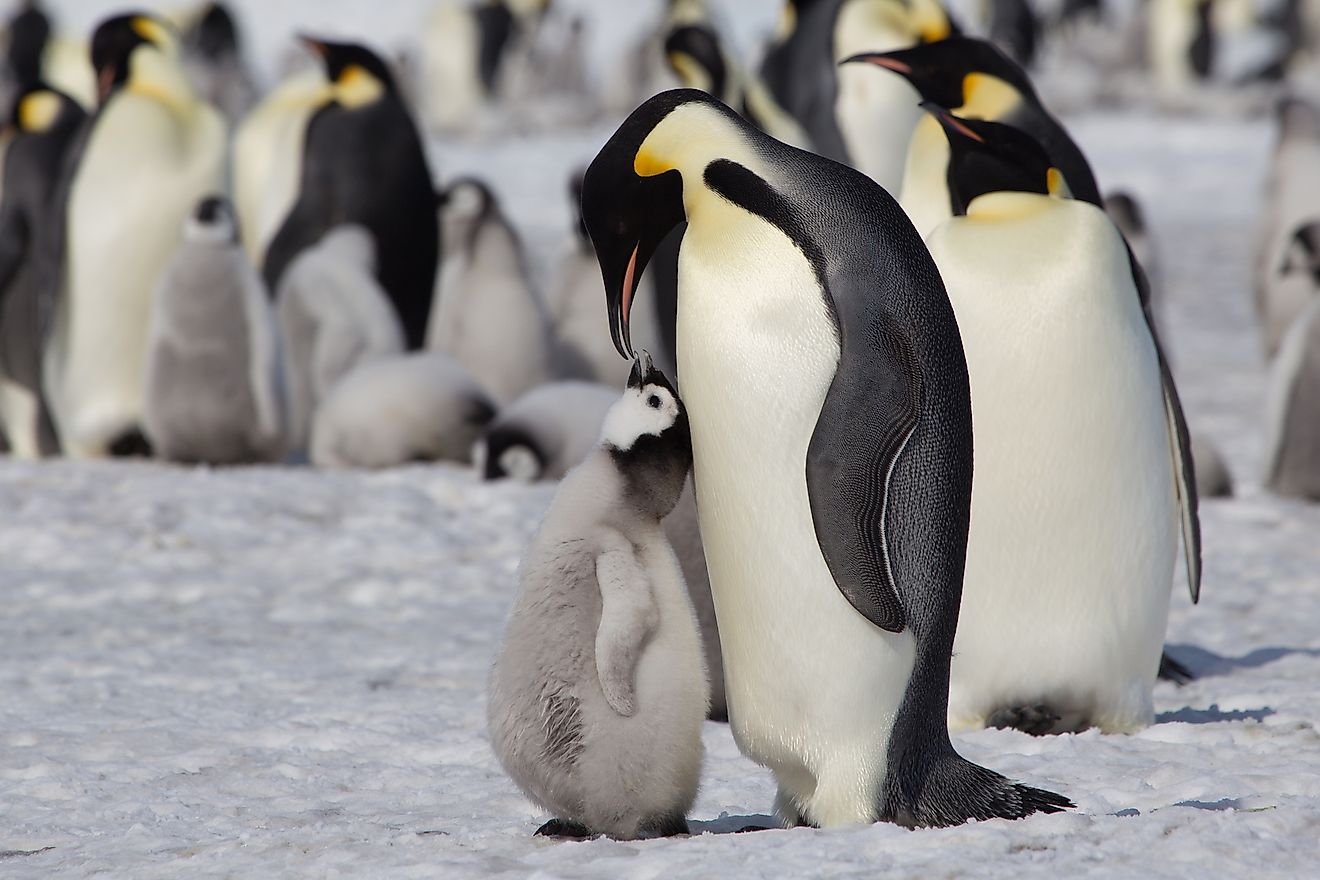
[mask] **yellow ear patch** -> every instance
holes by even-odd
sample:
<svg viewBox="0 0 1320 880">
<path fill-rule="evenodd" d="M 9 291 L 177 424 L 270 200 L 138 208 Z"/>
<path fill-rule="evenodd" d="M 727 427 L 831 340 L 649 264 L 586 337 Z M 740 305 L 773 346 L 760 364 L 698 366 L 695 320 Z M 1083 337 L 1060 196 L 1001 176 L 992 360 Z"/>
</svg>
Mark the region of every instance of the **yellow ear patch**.
<svg viewBox="0 0 1320 880">
<path fill-rule="evenodd" d="M 1058 168 L 1050 167 L 1047 173 L 1047 188 L 1050 195 L 1059 198 L 1072 198 L 1072 193 L 1064 175 Z"/>
<path fill-rule="evenodd" d="M 378 78 L 359 65 L 354 64 L 346 67 L 341 73 L 334 86 L 334 96 L 339 103 L 351 109 L 360 107 L 374 102 L 380 98 L 384 91 L 384 85 Z"/>
<path fill-rule="evenodd" d="M 171 34 L 165 26 L 155 19 L 143 16 L 132 18 L 131 27 L 139 36 L 158 47 L 163 47 L 172 42 Z"/>
<path fill-rule="evenodd" d="M 947 14 L 941 5 L 937 0 L 914 0 L 911 4 L 911 20 L 923 42 L 935 42 L 948 38 L 951 33 L 951 25 Z"/>
<path fill-rule="evenodd" d="M 18 109 L 19 129 L 25 132 L 43 132 L 51 126 L 59 113 L 60 101 L 56 95 L 48 91 L 36 91 L 23 98 Z"/>
<path fill-rule="evenodd" d="M 634 172 L 641 177 L 649 177 L 658 175 L 671 170 L 675 167 L 672 163 L 666 161 L 647 149 L 643 148 L 639 150 L 635 157 L 634 164 Z"/>
<path fill-rule="evenodd" d="M 955 108 L 959 115 L 993 121 L 1002 119 L 1020 103 L 1021 97 L 1013 86 L 1000 78 L 984 73 L 974 72 L 966 76 L 963 81 L 963 105 L 959 108 Z"/>
</svg>

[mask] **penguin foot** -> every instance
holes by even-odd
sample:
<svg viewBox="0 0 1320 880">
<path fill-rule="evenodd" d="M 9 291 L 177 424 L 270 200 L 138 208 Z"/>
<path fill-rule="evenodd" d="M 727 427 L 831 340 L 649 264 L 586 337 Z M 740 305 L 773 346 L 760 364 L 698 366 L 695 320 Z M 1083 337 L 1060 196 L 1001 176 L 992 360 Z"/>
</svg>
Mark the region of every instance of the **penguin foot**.
<svg viewBox="0 0 1320 880">
<path fill-rule="evenodd" d="M 985 726 L 1002 729 L 1015 729 L 1033 736 L 1043 736 L 1056 732 L 1056 725 L 1061 720 L 1061 716 L 1044 703 L 1031 706 L 1023 706 L 998 709 L 987 717 Z"/>
<path fill-rule="evenodd" d="M 1158 674 L 1159 679 L 1173 682 L 1177 686 L 1181 687 L 1197 678 L 1196 674 L 1189 668 L 1171 657 L 1168 652 L 1162 653 Z"/>
<path fill-rule="evenodd" d="M 535 832 L 534 836 L 544 836 L 557 839 L 566 839 L 579 840 L 588 838 L 592 836 L 591 831 L 585 826 L 575 822 L 553 818 L 545 823 Z"/>
<path fill-rule="evenodd" d="M 1053 792 L 1013 782 L 993 771 L 970 762 L 952 752 L 929 769 L 922 780 L 911 780 L 911 786 L 896 778 L 889 782 L 879 818 L 907 827 L 946 827 L 962 824 L 972 819 L 982 820 L 994 818 L 1019 819 L 1037 813 L 1055 813 L 1075 806 L 1068 798 Z"/>
<path fill-rule="evenodd" d="M 108 446 L 108 451 L 112 457 L 120 458 L 131 457 L 149 458 L 152 454 L 152 446 L 140 429 L 132 428 L 117 436 Z"/>
</svg>

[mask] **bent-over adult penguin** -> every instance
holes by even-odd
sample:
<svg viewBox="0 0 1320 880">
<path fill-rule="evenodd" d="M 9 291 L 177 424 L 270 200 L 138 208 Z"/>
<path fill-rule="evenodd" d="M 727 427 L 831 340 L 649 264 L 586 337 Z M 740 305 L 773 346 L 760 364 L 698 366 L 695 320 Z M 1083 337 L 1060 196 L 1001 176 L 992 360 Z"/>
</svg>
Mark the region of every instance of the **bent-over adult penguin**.
<svg viewBox="0 0 1320 880">
<path fill-rule="evenodd" d="M 960 119 L 932 106 L 951 143 L 950 184 L 956 215 L 933 232 L 927 243 L 948 289 L 967 354 L 976 454 L 962 609 L 953 654 L 949 713 L 953 726 L 1012 726 L 1037 734 L 1097 727 L 1106 732 L 1131 732 L 1154 722 L 1152 691 L 1161 658 L 1181 522 L 1192 598 L 1199 591 L 1200 551 L 1194 480 L 1180 405 L 1137 294 L 1136 270 L 1122 236 L 1101 208 L 1067 197 L 1066 184 L 1041 145 L 1012 126 Z"/>
<path fill-rule="evenodd" d="M 280 410 L 277 330 L 268 292 L 240 246 L 232 208 L 226 200 L 213 196 L 204 198 L 186 223 L 182 242 L 165 268 L 154 294 L 147 346 L 145 377 L 144 430 L 156 457 L 186 463 L 227 464 L 275 460 L 282 452 L 282 415 Z"/>
<path fill-rule="evenodd" d="M 1016 818 L 1069 805 L 1058 795 L 1014 783 L 957 755 L 946 730 L 947 675 L 958 612 L 971 490 L 972 434 L 967 375 L 954 316 L 935 267 L 900 208 L 883 189 L 855 170 L 773 141 L 703 92 L 677 89 L 654 97 L 637 109 L 603 147 L 584 179 L 583 214 L 602 265 L 614 338 L 621 353 L 629 350 L 628 320 L 638 280 L 660 238 L 685 217 L 688 223 L 679 261 L 678 365 L 691 423 L 698 508 L 723 652 L 730 724 L 742 752 L 773 771 L 779 787 L 777 807 L 786 821 L 832 826 L 888 820 L 911 826 L 953 825 L 971 818 Z"/>
<path fill-rule="evenodd" d="M 51 306 L 48 280 L 58 269 L 50 264 L 54 226 L 62 219 L 56 207 L 56 194 L 66 155 L 86 123 L 87 115 L 76 101 L 62 93 L 39 83 L 17 94 L 10 123 L 13 135 L 4 153 L 3 190 L 0 199 L 0 420 L 13 455 L 28 458 L 54 454 L 60 451 L 41 383 L 42 353 Z"/>
<path fill-rule="evenodd" d="M 703 753 L 701 730 L 706 711 L 706 677 L 697 627 L 679 567 L 660 522 L 679 500 L 693 459 L 686 414 L 670 382 L 655 369 L 638 361 L 624 393 L 607 415 L 599 445 L 561 484 L 521 564 L 520 587 L 490 679 L 488 721 L 492 744 L 500 763 L 529 798 L 555 815 L 538 833 L 565 836 L 604 834 L 620 839 L 686 833 L 686 815 L 696 796 Z"/>
<path fill-rule="evenodd" d="M 409 349 L 423 348 L 440 252 L 432 182 L 418 131 L 386 65 L 375 53 L 358 44 L 336 43 L 305 37 L 304 41 L 321 59 L 331 87 L 328 100 L 312 116 L 306 128 L 298 199 L 266 251 L 262 273 L 274 291 L 292 260 L 333 226 L 351 223 L 366 228 L 372 235 L 377 253 L 376 276 L 399 316 Z"/>
<path fill-rule="evenodd" d="M 99 86 L 100 106 L 66 164 L 67 196 L 56 196 L 65 215 L 55 252 L 62 256 L 52 335 L 44 353 L 43 380 L 63 450 L 74 457 L 146 452 L 142 430 L 143 372 L 152 293 L 164 267 L 181 241 L 185 220 L 202 197 L 223 190 L 226 141 L 224 122 L 215 110 L 195 95 L 181 68 L 176 35 L 167 25 L 146 15 L 120 15 L 101 23 L 93 34 L 91 55 Z"/>
<path fill-rule="evenodd" d="M 975 37 L 955 36 L 941 41 L 892 52 L 864 52 L 844 59 L 845 68 L 867 62 L 885 69 L 908 81 L 923 99 L 945 108 L 961 118 L 983 119 L 1011 125 L 1024 131 L 1044 147 L 1054 166 L 1063 173 L 1074 198 L 1101 206 L 1101 196 L 1088 160 L 1061 124 L 1043 105 L 1025 71 L 993 44 Z M 923 237 L 952 214 L 947 180 L 949 156 L 948 143 L 936 122 L 928 116 L 917 123 L 907 151 L 900 201 Z"/>
</svg>

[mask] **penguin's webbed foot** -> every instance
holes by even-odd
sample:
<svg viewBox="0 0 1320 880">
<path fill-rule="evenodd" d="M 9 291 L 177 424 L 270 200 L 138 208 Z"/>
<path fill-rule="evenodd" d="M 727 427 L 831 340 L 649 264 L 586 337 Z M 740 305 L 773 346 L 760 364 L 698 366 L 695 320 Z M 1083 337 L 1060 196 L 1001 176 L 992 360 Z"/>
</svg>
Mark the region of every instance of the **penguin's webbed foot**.
<svg viewBox="0 0 1320 880">
<path fill-rule="evenodd" d="M 570 820 L 562 820 L 555 817 L 543 824 L 535 833 L 534 836 L 542 836 L 564 840 L 582 840 L 592 836 L 592 832 L 585 826 Z"/>
<path fill-rule="evenodd" d="M 990 714 L 986 720 L 986 727 L 1005 729 L 1015 729 L 1033 736 L 1043 736 L 1056 732 L 1056 727 L 1062 716 L 1045 704 L 1002 708 Z"/>
</svg>

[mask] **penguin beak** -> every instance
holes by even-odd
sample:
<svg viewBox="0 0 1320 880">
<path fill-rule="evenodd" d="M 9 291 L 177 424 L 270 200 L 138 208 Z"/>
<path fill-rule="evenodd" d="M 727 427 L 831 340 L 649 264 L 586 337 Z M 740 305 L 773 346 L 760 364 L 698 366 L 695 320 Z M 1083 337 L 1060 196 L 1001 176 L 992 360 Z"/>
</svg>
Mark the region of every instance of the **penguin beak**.
<svg viewBox="0 0 1320 880">
<path fill-rule="evenodd" d="M 893 58 L 883 53 L 859 53 L 843 60 L 840 64 L 859 63 L 868 63 L 885 68 L 906 77 L 910 76 L 912 72 L 912 66 L 898 59 Z"/>
<path fill-rule="evenodd" d="M 629 328 L 630 313 L 641 276 L 660 242 L 685 219 L 682 197 L 682 177 L 676 169 L 645 177 L 636 173 L 633 163 L 636 150 L 617 150 L 612 143 L 606 145 L 584 174 L 582 196 L 582 219 L 595 249 L 606 289 L 606 300 L 611 336 L 616 348 L 624 358 L 634 358 Z"/>
<path fill-rule="evenodd" d="M 984 144 L 985 139 L 945 108 L 931 101 L 922 101 L 920 107 L 936 119 L 950 138 L 960 137 Z"/>
<path fill-rule="evenodd" d="M 300 34 L 297 39 L 305 45 L 311 52 L 320 58 L 324 59 L 327 55 L 328 49 L 327 45 L 321 40 L 305 34 Z"/>
</svg>

